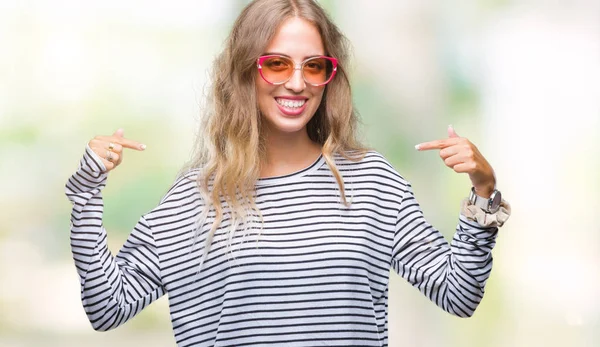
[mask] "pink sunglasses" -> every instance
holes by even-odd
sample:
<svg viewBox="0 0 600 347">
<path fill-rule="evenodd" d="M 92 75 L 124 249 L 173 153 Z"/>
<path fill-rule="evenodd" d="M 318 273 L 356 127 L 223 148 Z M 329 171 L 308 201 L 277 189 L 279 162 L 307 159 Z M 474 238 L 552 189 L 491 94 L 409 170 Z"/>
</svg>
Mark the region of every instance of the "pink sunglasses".
<svg viewBox="0 0 600 347">
<path fill-rule="evenodd" d="M 330 82 L 336 74 L 338 62 L 337 59 L 326 56 L 319 56 L 308 58 L 298 65 L 289 57 L 278 55 L 264 55 L 257 58 L 257 66 L 261 76 L 267 83 L 274 85 L 280 85 L 285 83 L 290 80 L 296 70 L 301 70 L 304 81 L 313 86 L 323 86 Z"/>
</svg>

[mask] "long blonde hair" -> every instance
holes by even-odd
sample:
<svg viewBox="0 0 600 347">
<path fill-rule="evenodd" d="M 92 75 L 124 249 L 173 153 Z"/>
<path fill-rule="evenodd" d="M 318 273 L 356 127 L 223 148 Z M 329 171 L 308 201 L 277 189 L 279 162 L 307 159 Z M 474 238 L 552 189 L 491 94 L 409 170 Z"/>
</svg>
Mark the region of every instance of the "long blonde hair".
<svg viewBox="0 0 600 347">
<path fill-rule="evenodd" d="M 336 76 L 325 88 L 321 104 L 307 126 L 308 135 L 311 140 L 321 145 L 323 155 L 339 186 L 342 203 L 347 205 L 343 179 L 334 162 L 333 155 L 338 154 L 355 161 L 364 155 L 365 149 L 357 139 L 357 114 L 353 108 L 351 90 L 347 72 L 349 45 L 345 37 L 318 4 L 311 0 L 256 0 L 247 5 L 236 20 L 223 51 L 214 61 L 212 72 L 212 87 L 208 96 L 192 159 L 185 166 L 181 172 L 197 168 L 201 169 L 197 181 L 204 203 L 203 210 L 199 217 L 194 238 L 195 243 L 211 211 L 214 218 L 211 229 L 207 236 L 200 268 L 206 259 L 216 231 L 220 225 L 227 209 L 230 223 L 228 239 L 230 246 L 235 230 L 242 226 L 247 233 L 250 224 L 249 219 L 263 219 L 255 203 L 255 185 L 259 177 L 261 164 L 265 158 L 265 144 L 255 88 L 257 73 L 256 59 L 262 54 L 284 21 L 292 17 L 299 17 L 311 23 L 319 30 L 325 49 L 325 54 L 337 58 L 339 63 Z"/>
</svg>

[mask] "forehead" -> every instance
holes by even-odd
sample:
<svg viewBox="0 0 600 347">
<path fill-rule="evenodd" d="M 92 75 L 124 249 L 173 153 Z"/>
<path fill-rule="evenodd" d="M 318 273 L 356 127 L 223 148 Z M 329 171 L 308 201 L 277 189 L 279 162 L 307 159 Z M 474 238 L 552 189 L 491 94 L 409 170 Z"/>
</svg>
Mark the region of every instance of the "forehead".
<svg viewBox="0 0 600 347">
<path fill-rule="evenodd" d="M 297 17 L 292 17 L 283 22 L 272 40 L 267 47 L 266 52 L 283 54 L 291 57 L 297 60 L 301 60 L 308 56 L 325 55 L 322 39 L 316 26 L 305 20 Z"/>
</svg>

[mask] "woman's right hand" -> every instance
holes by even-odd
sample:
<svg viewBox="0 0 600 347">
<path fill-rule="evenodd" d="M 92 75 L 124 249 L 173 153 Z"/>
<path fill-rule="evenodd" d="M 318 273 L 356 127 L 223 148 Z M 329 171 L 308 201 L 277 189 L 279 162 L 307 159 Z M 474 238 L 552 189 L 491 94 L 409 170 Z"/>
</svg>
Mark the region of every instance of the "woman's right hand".
<svg viewBox="0 0 600 347">
<path fill-rule="evenodd" d="M 108 172 L 117 167 L 123 161 L 123 148 L 128 148 L 140 151 L 144 151 L 147 146 L 136 141 L 123 138 L 123 129 L 119 129 L 111 136 L 95 136 L 93 139 L 89 141 L 88 145 L 102 160 Z"/>
</svg>

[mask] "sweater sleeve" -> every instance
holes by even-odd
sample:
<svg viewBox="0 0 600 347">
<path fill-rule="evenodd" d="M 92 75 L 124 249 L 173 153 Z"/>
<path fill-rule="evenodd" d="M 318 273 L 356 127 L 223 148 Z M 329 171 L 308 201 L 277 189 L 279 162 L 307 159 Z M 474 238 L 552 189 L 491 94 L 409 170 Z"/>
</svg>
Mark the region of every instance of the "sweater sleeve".
<svg viewBox="0 0 600 347">
<path fill-rule="evenodd" d="M 149 224 L 142 216 L 117 255 L 113 257 L 107 245 L 107 233 L 102 223 L 103 205 L 101 193 L 106 184 L 108 174 L 102 161 L 88 146 L 76 172 L 66 182 L 66 195 L 73 205 L 71 216 L 71 232 L 70 237 L 72 254 L 80 280 L 83 307 L 94 329 L 102 331 L 113 329 L 127 321 L 151 303 L 163 295 L 165 291 L 161 284 L 159 260 L 156 244 Z"/>
<path fill-rule="evenodd" d="M 426 221 L 409 184 L 406 193 L 401 202 L 396 224 L 392 254 L 392 267 L 396 272 L 447 312 L 462 317 L 471 317 L 482 299 L 485 285 L 492 269 L 492 258 L 491 251 L 495 244 L 498 227 L 483 227 L 461 215 L 451 245 L 444 239 L 443 235 Z"/>
</svg>

